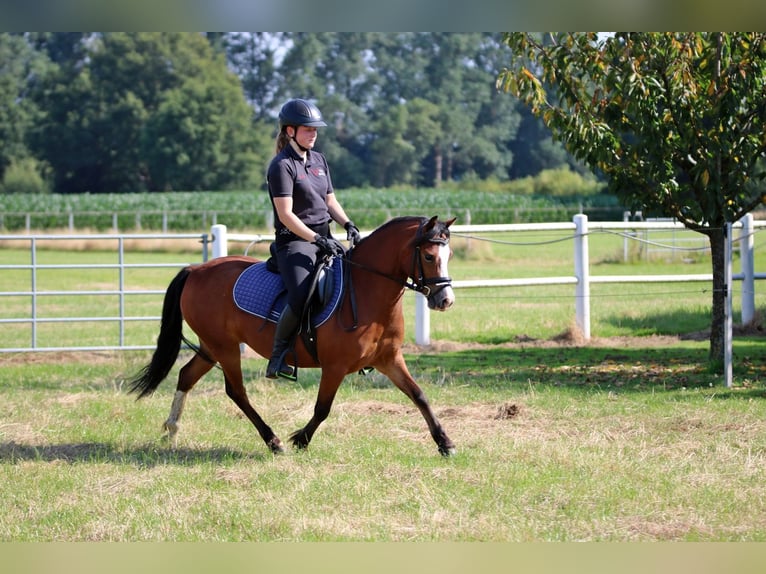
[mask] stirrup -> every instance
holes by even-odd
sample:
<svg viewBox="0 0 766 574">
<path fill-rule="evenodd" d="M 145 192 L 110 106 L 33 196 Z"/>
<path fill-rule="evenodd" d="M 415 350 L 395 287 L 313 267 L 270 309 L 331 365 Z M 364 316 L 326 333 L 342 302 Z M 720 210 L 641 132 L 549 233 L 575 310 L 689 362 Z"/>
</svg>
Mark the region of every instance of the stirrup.
<svg viewBox="0 0 766 574">
<path fill-rule="evenodd" d="M 298 378 L 297 373 L 297 367 L 292 367 L 283 362 L 276 374 L 278 378 L 281 378 L 295 382 Z M 286 370 L 289 369 L 289 371 Z"/>
<path fill-rule="evenodd" d="M 289 349 L 286 349 L 278 358 L 276 362 L 278 363 L 274 372 L 269 377 L 269 366 L 274 360 L 273 358 L 269 360 L 266 371 L 266 377 L 271 379 L 282 378 L 293 381 L 297 381 L 297 367 L 292 367 L 286 363 L 286 359 Z"/>
</svg>

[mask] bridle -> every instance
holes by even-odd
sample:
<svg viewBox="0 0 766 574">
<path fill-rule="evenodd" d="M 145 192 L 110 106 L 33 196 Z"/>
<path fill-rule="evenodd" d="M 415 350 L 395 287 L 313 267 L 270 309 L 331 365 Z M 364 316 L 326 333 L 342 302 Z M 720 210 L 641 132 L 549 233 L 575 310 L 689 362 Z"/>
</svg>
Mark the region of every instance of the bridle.
<svg viewBox="0 0 766 574">
<path fill-rule="evenodd" d="M 406 288 L 422 294 L 426 297 L 431 297 L 446 287 L 451 286 L 452 278 L 448 276 L 425 277 L 421 253 L 421 248 L 424 244 L 431 243 L 445 245 L 449 245 L 449 231 L 444 235 L 438 235 L 434 232 L 426 234 L 422 231 L 426 222 L 422 221 L 413 242 L 414 246 L 412 265 L 412 269 L 408 276 L 408 279 L 402 280 L 398 277 L 381 271 L 370 266 L 353 261 L 350 256 L 353 249 L 344 257 L 344 261 L 352 265 L 386 278 L 399 284 Z"/>
<path fill-rule="evenodd" d="M 415 246 L 413 257 L 412 271 L 410 275 L 415 281 L 403 281 L 404 287 L 423 294 L 427 298 L 437 293 L 443 289 L 451 285 L 452 281 L 451 277 L 447 276 L 438 276 L 425 278 L 421 253 L 421 246 L 425 243 L 433 243 L 443 245 L 448 245 L 450 238 L 432 237 L 419 241 Z"/>
</svg>

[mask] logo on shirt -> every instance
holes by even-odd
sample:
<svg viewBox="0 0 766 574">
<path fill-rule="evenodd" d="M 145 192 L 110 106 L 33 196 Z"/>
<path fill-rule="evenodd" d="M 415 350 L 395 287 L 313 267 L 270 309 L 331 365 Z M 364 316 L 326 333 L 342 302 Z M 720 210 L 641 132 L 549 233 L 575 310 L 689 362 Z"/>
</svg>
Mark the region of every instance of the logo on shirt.
<svg viewBox="0 0 766 574">
<path fill-rule="evenodd" d="M 325 176 L 326 174 L 323 168 L 319 167 L 321 168 L 313 168 L 310 170 L 312 174 L 316 177 Z"/>
</svg>

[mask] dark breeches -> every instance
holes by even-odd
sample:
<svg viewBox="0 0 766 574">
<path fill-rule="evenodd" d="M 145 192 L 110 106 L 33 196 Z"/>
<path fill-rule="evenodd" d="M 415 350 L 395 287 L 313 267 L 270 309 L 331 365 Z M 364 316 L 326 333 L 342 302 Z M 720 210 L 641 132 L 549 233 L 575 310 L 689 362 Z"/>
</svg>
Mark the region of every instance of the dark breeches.
<svg viewBox="0 0 766 574">
<path fill-rule="evenodd" d="M 318 249 L 314 244 L 301 240 L 295 240 L 277 246 L 277 257 L 280 272 L 288 292 L 288 303 L 296 313 L 301 313 L 311 285 L 310 279 L 315 265 Z"/>
</svg>

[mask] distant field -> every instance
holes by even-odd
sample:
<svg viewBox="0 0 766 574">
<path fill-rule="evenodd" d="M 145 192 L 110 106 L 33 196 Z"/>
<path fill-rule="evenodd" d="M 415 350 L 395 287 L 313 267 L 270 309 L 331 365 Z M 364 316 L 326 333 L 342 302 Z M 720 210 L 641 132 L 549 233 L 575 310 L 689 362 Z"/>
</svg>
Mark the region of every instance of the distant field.
<svg viewBox="0 0 766 574">
<path fill-rule="evenodd" d="M 0 230 L 12 231 L 24 229 L 28 225 L 33 229 L 56 229 L 71 226 L 76 229 L 106 230 L 115 227 L 122 230 L 145 229 L 183 231 L 207 229 L 215 222 L 240 230 L 269 226 L 271 207 L 266 190 L 246 191 L 113 194 L 78 194 L 60 195 L 0 194 Z M 594 219 L 621 219 L 623 211 L 612 196 L 599 195 L 585 198 L 555 198 L 466 190 L 402 189 L 392 190 L 370 189 L 337 190 L 346 211 L 360 227 L 375 227 L 398 215 L 438 215 L 443 218 L 457 216 L 461 223 L 501 223 L 569 220 L 582 208 Z"/>
</svg>

